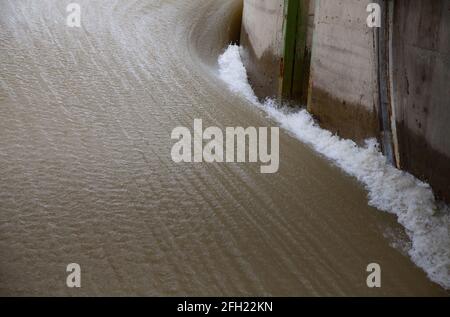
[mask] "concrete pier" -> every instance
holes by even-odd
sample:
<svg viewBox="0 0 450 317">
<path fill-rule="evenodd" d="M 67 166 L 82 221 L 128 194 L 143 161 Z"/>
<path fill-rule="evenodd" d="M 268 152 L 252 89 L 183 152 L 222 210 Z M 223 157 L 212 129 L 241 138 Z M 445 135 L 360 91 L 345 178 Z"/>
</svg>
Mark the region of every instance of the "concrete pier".
<svg viewBox="0 0 450 317">
<path fill-rule="evenodd" d="M 306 104 L 309 73 L 309 62 L 312 42 L 313 12 L 310 5 L 311 0 L 299 0 L 295 1 L 279 0 L 264 1 L 258 0 L 245 0 L 244 4 L 241 34 L 242 57 L 246 65 L 250 81 L 257 95 L 262 98 L 269 97 L 278 99 L 282 101 L 302 100 Z"/>
<path fill-rule="evenodd" d="M 395 1 L 392 50 L 393 60 L 393 106 L 397 131 L 399 151 L 399 165 L 432 185 L 437 195 L 450 201 L 450 49 L 450 0 L 427 1 L 423 0 L 413 1 Z"/>
<path fill-rule="evenodd" d="M 285 4 L 283 0 L 262 1 L 258 0 L 245 0 L 244 3 L 241 33 L 242 57 L 247 69 L 248 74 L 254 90 L 259 97 L 271 97 L 278 96 L 281 86 L 280 78 L 281 74 L 280 66 L 283 58 L 284 40 L 284 31 L 283 33 Z"/>
<path fill-rule="evenodd" d="M 268 1 L 244 0 L 244 7 L 241 37 L 243 59 L 247 67 L 250 81 L 259 97 L 277 97 L 280 101 L 305 106 L 313 114 L 321 126 L 360 144 L 367 138 L 377 138 L 389 160 L 398 167 L 410 172 L 419 178 L 431 184 L 439 198 L 450 201 L 450 92 L 447 85 L 450 81 L 450 0 L 437 0 L 432 2 L 423 0 L 380 0 L 376 2 L 381 8 L 381 28 L 370 28 L 366 22 L 368 16 L 367 7 L 373 0 L 359 0 L 332 1 L 324 0 L 286 0 Z"/>
<path fill-rule="evenodd" d="M 379 129 L 378 113 L 377 68 L 377 56 L 375 50 L 375 41 L 374 30 L 368 27 L 366 23 L 367 14 L 366 9 L 371 0 L 355 0 L 337 1 L 315 0 L 315 28 L 311 66 L 310 87 L 308 109 L 314 115 L 323 127 L 336 133 L 345 138 L 350 138 L 358 142 L 371 137 L 377 137 Z"/>
</svg>

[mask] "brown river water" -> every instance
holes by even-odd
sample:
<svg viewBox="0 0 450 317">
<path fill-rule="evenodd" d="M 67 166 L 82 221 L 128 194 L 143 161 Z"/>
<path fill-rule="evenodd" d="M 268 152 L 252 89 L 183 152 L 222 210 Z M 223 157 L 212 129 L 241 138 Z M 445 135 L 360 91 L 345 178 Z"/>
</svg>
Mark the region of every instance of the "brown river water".
<svg viewBox="0 0 450 317">
<path fill-rule="evenodd" d="M 300 296 L 307 295 L 448 295 L 445 290 L 432 282 L 400 249 L 392 246 L 394 240 L 407 242 L 405 233 L 394 217 L 368 206 L 367 193 L 361 185 L 311 149 L 281 130 L 280 135 L 280 171 L 275 174 L 260 174 L 259 164 L 175 164 L 171 158 L 171 131 L 178 126 L 192 126 L 194 118 L 201 118 L 206 126 L 274 126 L 266 115 L 239 96 L 233 95 L 217 77 L 217 58 L 230 42 L 238 38 L 241 1 L 203 0 L 77 0 L 82 9 L 82 28 L 66 27 L 66 5 L 72 1 L 48 0 L 0 0 L 0 295 L 193 295 L 197 296 L 250 295 Z M 382 266 L 382 288 L 368 289 L 366 266 L 374 261 Z M 81 264 L 81 288 L 71 289 L 66 286 L 66 266 L 73 262 Z"/>
</svg>

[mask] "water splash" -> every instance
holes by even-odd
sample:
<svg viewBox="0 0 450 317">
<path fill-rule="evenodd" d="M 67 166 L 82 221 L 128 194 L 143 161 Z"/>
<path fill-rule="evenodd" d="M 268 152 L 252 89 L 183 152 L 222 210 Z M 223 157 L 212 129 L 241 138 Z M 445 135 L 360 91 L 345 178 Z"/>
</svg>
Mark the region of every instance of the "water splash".
<svg viewBox="0 0 450 317">
<path fill-rule="evenodd" d="M 445 205 L 441 205 L 435 200 L 431 187 L 408 173 L 397 169 L 389 164 L 380 151 L 377 142 L 373 139 L 367 140 L 364 147 L 360 147 L 350 140 L 342 139 L 317 125 L 311 115 L 306 110 L 294 111 L 283 108 L 279 108 L 275 101 L 268 99 L 263 102 L 259 101 L 248 81 L 246 70 L 241 59 L 239 46 L 231 44 L 219 58 L 219 76 L 227 85 L 232 92 L 241 95 L 254 105 L 263 110 L 272 118 L 299 140 L 308 144 L 317 151 L 331 160 L 344 171 L 358 179 L 365 187 L 368 192 L 369 205 L 396 215 L 400 224 L 405 228 L 411 242 L 408 253 L 414 263 L 425 271 L 430 279 L 446 289 L 450 289 L 450 208 Z"/>
</svg>

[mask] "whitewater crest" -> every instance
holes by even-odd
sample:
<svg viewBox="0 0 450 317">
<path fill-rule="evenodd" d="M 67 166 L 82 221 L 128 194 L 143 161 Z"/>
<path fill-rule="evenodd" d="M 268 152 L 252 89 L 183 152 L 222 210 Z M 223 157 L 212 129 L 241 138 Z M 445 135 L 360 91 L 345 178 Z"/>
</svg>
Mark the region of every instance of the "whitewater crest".
<svg viewBox="0 0 450 317">
<path fill-rule="evenodd" d="M 288 109 L 279 108 L 275 101 L 269 99 L 263 102 L 259 101 L 248 81 L 247 73 L 240 56 L 240 47 L 236 45 L 230 45 L 219 58 L 219 76 L 233 93 L 241 95 L 251 103 L 264 111 L 283 128 L 301 141 L 308 144 L 318 152 L 334 162 L 340 168 L 363 184 L 368 192 L 369 205 L 383 211 L 391 213 L 396 215 L 400 224 L 404 227 L 411 241 L 411 246 L 407 252 L 414 263 L 425 271 L 430 279 L 446 289 L 450 289 L 450 208 L 445 205 L 441 205 L 435 200 L 431 187 L 413 176 L 390 165 L 380 151 L 376 139 L 367 140 L 364 147 L 357 146 L 353 141 L 340 138 L 330 132 L 319 127 L 308 112 L 304 110 L 293 112 Z"/>
</svg>

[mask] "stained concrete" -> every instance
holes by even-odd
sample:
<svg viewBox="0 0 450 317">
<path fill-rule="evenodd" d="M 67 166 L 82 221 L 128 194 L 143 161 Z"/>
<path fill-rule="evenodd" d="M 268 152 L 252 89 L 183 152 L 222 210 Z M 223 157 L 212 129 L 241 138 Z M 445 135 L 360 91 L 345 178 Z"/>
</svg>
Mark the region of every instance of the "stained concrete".
<svg viewBox="0 0 450 317">
<path fill-rule="evenodd" d="M 409 1 L 405 0 L 396 0 L 394 12 L 393 41 L 393 66 L 394 107 L 397 126 L 401 167 L 431 184 L 439 197 L 450 201 L 450 50 L 450 0 L 436 0 L 432 1 L 420 0 Z"/>
<path fill-rule="evenodd" d="M 315 0 L 301 0 L 300 18 L 298 22 L 298 29 L 301 30 L 298 35 L 296 51 L 296 61 L 294 65 L 294 82 L 292 88 L 292 96 L 294 100 L 299 102 L 301 106 L 306 106 L 308 101 L 310 70 L 312 46 L 314 29 Z M 301 38 L 305 36 L 305 39 Z"/>
<path fill-rule="evenodd" d="M 314 107 L 314 113 L 317 121 L 322 128 L 329 130 L 342 137 L 348 139 L 352 139 L 361 144 L 367 139 L 376 136 L 379 129 L 379 121 L 373 111 L 369 111 L 358 103 L 352 103 L 338 99 L 326 91 L 319 88 L 314 88 L 312 92 L 312 100 Z"/>
<path fill-rule="evenodd" d="M 338 132 L 340 136 L 353 139 L 361 144 L 366 137 L 379 137 L 378 113 L 377 58 L 375 47 L 374 30 L 368 27 L 366 23 L 367 16 L 366 7 L 372 1 L 366 0 L 356 0 L 338 1 L 316 0 L 315 9 L 315 24 L 311 63 L 311 70 L 308 110 L 316 116 L 323 127 Z"/>
<path fill-rule="evenodd" d="M 362 144 L 365 139 L 374 137 L 382 141 L 379 87 L 384 87 L 384 117 L 391 115 L 392 122 L 384 122 L 384 128 L 391 126 L 386 137 L 392 139 L 395 162 L 399 167 L 430 183 L 439 198 L 450 201 L 450 82 L 450 0 L 379 0 L 382 4 L 393 3 L 393 15 L 389 25 L 383 22 L 379 42 L 376 30 L 366 25 L 367 14 L 366 9 L 371 0 L 352 0 L 340 1 L 318 0 L 295 0 L 301 3 L 299 12 L 305 20 L 305 6 L 309 6 L 307 26 L 298 24 L 294 55 L 307 62 L 311 58 L 310 69 L 308 64 L 294 64 L 292 87 L 288 95 L 306 105 L 322 127 Z M 262 98 L 283 95 L 287 83 L 284 72 L 286 68 L 286 36 L 283 32 L 283 16 L 286 12 L 286 0 L 244 0 L 243 20 L 241 34 L 242 53 L 249 77 L 257 95 Z M 378 44 L 387 44 L 380 54 Z"/>
<path fill-rule="evenodd" d="M 262 98 L 269 97 L 278 97 L 281 86 L 281 80 L 283 61 L 284 35 L 283 32 L 284 8 L 285 0 L 244 0 L 244 4 L 241 35 L 241 43 L 242 49 L 241 54 L 248 73 L 249 79 L 258 97 Z"/>
</svg>

